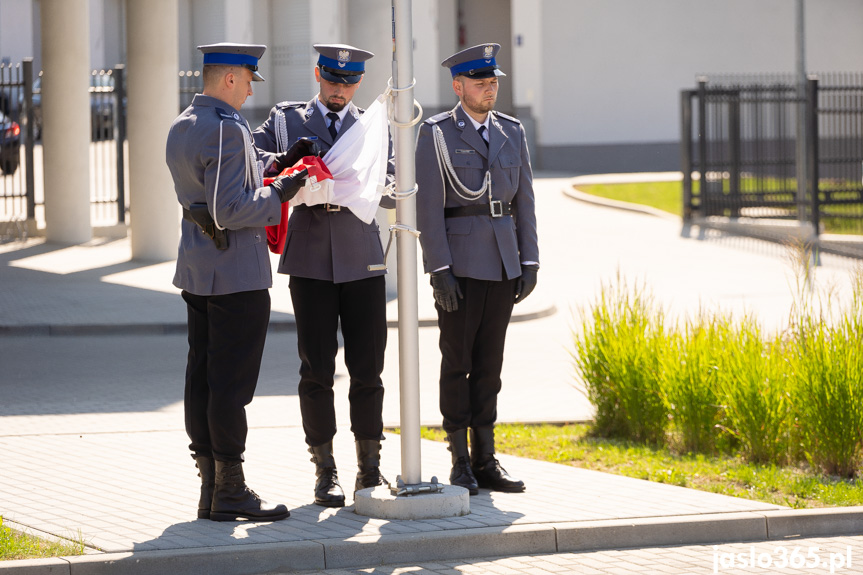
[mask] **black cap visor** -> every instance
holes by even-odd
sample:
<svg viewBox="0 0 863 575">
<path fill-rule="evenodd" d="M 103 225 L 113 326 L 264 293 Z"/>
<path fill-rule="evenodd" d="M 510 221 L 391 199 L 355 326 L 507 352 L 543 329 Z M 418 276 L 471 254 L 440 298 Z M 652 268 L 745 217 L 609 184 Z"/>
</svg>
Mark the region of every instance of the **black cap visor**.
<svg viewBox="0 0 863 575">
<path fill-rule="evenodd" d="M 457 74 L 459 76 L 476 79 L 482 79 L 503 76 L 507 76 L 496 66 L 489 66 L 489 67 L 474 69 Z"/>
<path fill-rule="evenodd" d="M 253 81 L 263 81 L 265 80 L 262 75 L 258 71 L 258 66 L 247 64 L 243 64 L 242 67 L 249 69 L 252 73 L 253 77 Z"/>
<path fill-rule="evenodd" d="M 330 82 L 337 83 L 354 84 L 359 82 L 362 76 L 362 73 L 346 73 L 342 70 L 338 70 L 322 65 L 318 65 L 321 77 Z"/>
</svg>

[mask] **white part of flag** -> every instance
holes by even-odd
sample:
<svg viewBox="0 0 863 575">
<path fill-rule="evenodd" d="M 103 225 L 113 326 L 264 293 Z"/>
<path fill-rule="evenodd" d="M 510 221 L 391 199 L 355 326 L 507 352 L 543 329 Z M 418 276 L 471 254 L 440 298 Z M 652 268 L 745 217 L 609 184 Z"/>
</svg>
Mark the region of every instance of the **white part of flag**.
<svg viewBox="0 0 863 575">
<path fill-rule="evenodd" d="M 386 182 L 386 173 L 388 158 L 389 136 L 385 97 L 382 93 L 348 130 L 342 134 L 322 159 L 334 178 L 315 183 L 308 182 L 290 202 L 292 206 L 302 204 L 311 205 L 330 203 L 349 208 L 357 217 L 367 224 L 373 222 Z"/>
</svg>

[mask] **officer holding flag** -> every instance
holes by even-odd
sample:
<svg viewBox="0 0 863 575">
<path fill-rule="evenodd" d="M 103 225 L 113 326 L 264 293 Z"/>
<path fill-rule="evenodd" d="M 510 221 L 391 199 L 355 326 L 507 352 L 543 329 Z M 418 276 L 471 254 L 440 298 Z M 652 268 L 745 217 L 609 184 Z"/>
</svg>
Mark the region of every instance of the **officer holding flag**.
<svg viewBox="0 0 863 575">
<path fill-rule="evenodd" d="M 358 469 L 354 485 L 355 490 L 387 484 L 379 469 L 383 423 L 382 414 L 384 390 L 382 379 L 387 332 L 384 254 L 376 221 L 364 222 L 345 206 L 329 203 L 293 205 L 278 272 L 291 275 L 289 285 L 296 323 L 300 369 L 299 396 L 306 442 L 316 467 L 315 504 L 329 507 L 345 506 L 345 495 L 339 481 L 333 450 L 336 422 L 333 390 L 339 326 L 344 340 L 345 361 L 350 377 L 349 393 L 351 428 L 355 441 Z M 278 153 L 306 137 L 317 143 L 323 156 L 358 121 L 363 111 L 351 101 L 362 80 L 366 61 L 374 56 L 371 52 L 343 44 L 315 44 L 319 56 L 314 72 L 320 92 L 309 102 L 281 102 L 272 109 L 268 118 L 254 133 L 255 145 L 265 152 Z M 394 208 L 394 200 L 385 196 L 380 202 L 383 207 Z M 388 173 L 395 172 L 391 154 Z"/>
<path fill-rule="evenodd" d="M 190 106 L 172 123 L 167 140 L 166 159 L 184 215 L 173 284 L 180 289 L 187 306 L 189 350 L 185 378 L 185 424 L 202 484 L 197 517 L 219 521 L 275 521 L 291 515 L 284 504 L 270 505 L 246 486 L 242 465 L 248 428 L 245 407 L 253 400 L 269 321 L 272 276 L 263 226 L 279 224 L 282 203 L 289 201 L 302 187 L 307 172 L 279 178 L 266 187 L 262 182 L 263 163 L 253 145 L 248 123 L 238 112 L 248 96 L 252 95 L 252 82 L 264 80 L 257 68 L 266 46 L 222 43 L 197 47 L 204 55 L 203 94 L 196 94 Z"/>
</svg>

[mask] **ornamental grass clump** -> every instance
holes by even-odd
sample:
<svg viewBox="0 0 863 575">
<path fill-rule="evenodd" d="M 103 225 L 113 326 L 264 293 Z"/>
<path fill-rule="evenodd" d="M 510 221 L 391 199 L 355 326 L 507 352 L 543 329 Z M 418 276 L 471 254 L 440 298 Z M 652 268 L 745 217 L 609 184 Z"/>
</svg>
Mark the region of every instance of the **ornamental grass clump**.
<svg viewBox="0 0 863 575">
<path fill-rule="evenodd" d="M 765 341 L 757 322 L 750 318 L 745 318 L 739 323 L 723 350 L 717 380 L 719 400 L 723 406 L 722 428 L 733 436 L 739 443 L 741 454 L 749 461 L 755 463 L 786 463 L 788 454 L 791 423 L 791 407 L 789 389 L 789 368 L 782 341 Z"/>
<path fill-rule="evenodd" d="M 717 382 L 720 368 L 721 352 L 726 346 L 733 330 L 731 318 L 718 315 L 710 317 L 702 313 L 696 321 L 688 322 L 682 331 L 675 331 L 669 338 L 669 345 L 666 353 L 661 354 L 662 378 L 667 400 L 671 422 L 671 431 L 669 438 L 672 447 L 681 452 L 712 453 L 716 451 L 721 411 L 717 394 Z"/>
<path fill-rule="evenodd" d="M 860 354 L 863 343 L 863 272 L 859 265 L 853 275 L 853 296 L 850 304 L 834 318 L 830 301 L 819 303 L 818 308 L 809 300 L 799 300 L 792 320 L 791 343 L 793 347 L 794 401 L 797 418 L 796 431 L 803 457 L 813 466 L 830 475 L 852 477 L 859 472 L 861 461 L 861 443 L 863 439 L 863 359 Z"/>
<path fill-rule="evenodd" d="M 587 310 L 581 313 L 581 334 L 574 334 L 575 346 L 574 358 L 590 400 L 596 410 L 594 433 L 606 437 L 616 437 L 657 444 L 663 442 L 668 420 L 666 399 L 661 382 L 661 355 L 666 346 L 663 312 L 655 305 L 651 296 L 643 286 L 630 287 L 618 276 L 616 286 L 603 284 L 598 301 Z"/>
</svg>

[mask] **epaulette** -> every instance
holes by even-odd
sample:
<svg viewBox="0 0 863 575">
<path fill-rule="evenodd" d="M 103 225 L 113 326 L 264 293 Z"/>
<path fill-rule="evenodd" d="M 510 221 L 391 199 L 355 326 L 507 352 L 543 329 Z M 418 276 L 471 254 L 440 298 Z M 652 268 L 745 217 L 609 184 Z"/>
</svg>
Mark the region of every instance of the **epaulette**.
<svg viewBox="0 0 863 575">
<path fill-rule="evenodd" d="M 215 107 L 215 110 L 219 116 L 223 120 L 232 120 L 238 122 L 242 121 L 238 113 L 229 113 L 224 109 L 219 107 Z"/>
<path fill-rule="evenodd" d="M 520 120 L 512 116 L 499 112 L 495 110 L 493 112 L 497 117 L 508 120 L 516 124 L 521 124 Z"/>
<path fill-rule="evenodd" d="M 294 108 L 306 106 L 307 102 L 295 101 L 283 101 L 276 104 L 275 108 Z"/>
<path fill-rule="evenodd" d="M 426 119 L 424 123 L 432 125 L 440 122 L 444 120 L 452 117 L 451 111 L 445 111 L 447 112 L 442 112 L 435 115 Z"/>
</svg>

